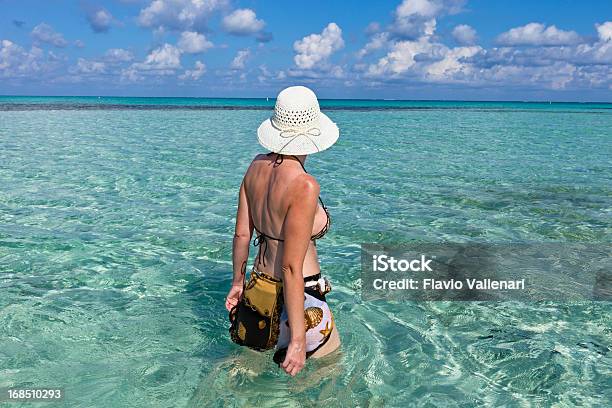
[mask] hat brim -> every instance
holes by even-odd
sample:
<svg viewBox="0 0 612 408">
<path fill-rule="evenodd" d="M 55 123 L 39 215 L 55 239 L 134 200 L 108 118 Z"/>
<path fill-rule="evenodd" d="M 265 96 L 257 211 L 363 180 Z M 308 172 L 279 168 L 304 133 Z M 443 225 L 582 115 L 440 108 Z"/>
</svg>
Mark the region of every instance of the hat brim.
<svg viewBox="0 0 612 408">
<path fill-rule="evenodd" d="M 317 137 L 309 134 L 304 134 L 293 137 L 280 136 L 282 131 L 273 125 L 271 118 L 266 119 L 259 127 L 257 132 L 258 138 L 258 142 L 265 148 L 273 152 L 285 154 L 302 155 L 317 153 L 327 149 L 333 145 L 339 137 L 339 130 L 336 124 L 326 115 L 321 112 L 319 119 L 319 127 L 320 133 Z"/>
</svg>

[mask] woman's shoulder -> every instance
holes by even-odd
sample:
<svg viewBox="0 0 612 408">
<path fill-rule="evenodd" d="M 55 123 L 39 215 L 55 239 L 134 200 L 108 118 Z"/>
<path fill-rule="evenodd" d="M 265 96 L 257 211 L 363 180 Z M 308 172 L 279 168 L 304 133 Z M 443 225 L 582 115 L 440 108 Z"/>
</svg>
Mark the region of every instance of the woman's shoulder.
<svg viewBox="0 0 612 408">
<path fill-rule="evenodd" d="M 257 154 L 252 160 L 249 164 L 248 168 L 247 169 L 247 174 L 249 170 L 259 163 L 260 163 L 266 158 L 266 154 Z"/>
<path fill-rule="evenodd" d="M 292 182 L 290 187 L 293 191 L 296 197 L 301 197 L 302 199 L 306 199 L 314 197 L 318 197 L 320 193 L 320 188 L 319 184 L 316 179 L 311 174 L 305 173 L 306 174 L 301 174 L 295 177 Z"/>
</svg>

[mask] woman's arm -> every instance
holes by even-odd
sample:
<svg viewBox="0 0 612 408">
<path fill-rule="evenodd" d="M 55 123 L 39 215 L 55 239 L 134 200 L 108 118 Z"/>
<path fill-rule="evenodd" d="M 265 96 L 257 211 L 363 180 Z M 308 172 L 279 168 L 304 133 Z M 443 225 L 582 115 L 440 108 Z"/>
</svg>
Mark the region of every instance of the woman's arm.
<svg viewBox="0 0 612 408">
<path fill-rule="evenodd" d="M 240 299 L 242 292 L 249 252 L 250 242 L 253 230 L 253 223 L 251 217 L 243 181 L 240 188 L 235 230 L 233 241 L 233 253 L 232 257 L 233 267 L 233 277 L 232 286 L 226 300 L 226 307 L 228 311 L 237 304 Z"/>
<path fill-rule="evenodd" d="M 303 265 L 309 243 L 317 207 L 317 198 L 319 194 L 319 186 L 313 177 L 309 175 L 300 176 L 294 184 L 292 194 L 293 199 L 290 203 L 283 227 L 284 245 L 282 264 L 284 296 L 291 336 L 285 360 L 280 366 L 293 377 L 304 367 L 306 350 L 305 339 L 304 308 L 304 296 Z"/>
</svg>

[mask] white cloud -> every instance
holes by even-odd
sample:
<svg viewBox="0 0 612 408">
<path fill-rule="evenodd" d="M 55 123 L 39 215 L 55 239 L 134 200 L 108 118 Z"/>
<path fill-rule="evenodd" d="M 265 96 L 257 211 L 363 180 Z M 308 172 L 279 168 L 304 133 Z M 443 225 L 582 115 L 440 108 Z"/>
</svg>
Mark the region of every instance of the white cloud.
<svg viewBox="0 0 612 408">
<path fill-rule="evenodd" d="M 473 73 L 474 68 L 472 64 L 463 62 L 462 60 L 473 56 L 482 51 L 482 48 L 478 46 L 469 46 L 467 47 L 458 47 L 448 50 L 445 54 L 443 59 L 427 66 L 425 70 L 430 79 L 435 80 L 445 80 L 449 78 L 455 78 L 460 74 L 464 77 Z"/>
<path fill-rule="evenodd" d="M 56 47 L 62 48 L 67 46 L 68 42 L 64 38 L 62 34 L 57 32 L 49 25 L 45 23 L 41 23 L 32 29 L 31 35 L 35 41 L 46 43 L 50 44 Z"/>
<path fill-rule="evenodd" d="M 565 61 L 538 61 L 535 54 L 531 60 L 524 56 L 518 56 L 522 51 L 509 48 L 485 50 L 478 46 L 470 46 L 449 48 L 440 43 L 432 42 L 425 36 L 416 41 L 401 41 L 396 43 L 387 55 L 379 60 L 377 64 L 370 65 L 365 73 L 365 77 L 379 81 L 395 81 L 404 80 L 413 83 L 455 83 L 468 84 L 472 87 L 498 85 L 502 84 L 506 87 L 515 86 L 554 89 L 566 89 L 572 86 L 605 86 L 605 78 L 600 70 L 587 67 L 580 67 Z"/>
<path fill-rule="evenodd" d="M 434 26 L 416 40 L 405 40 L 393 42 L 387 54 L 375 63 L 358 69 L 365 71 L 365 76 L 371 78 L 377 78 L 381 80 L 390 79 L 397 79 L 408 75 L 416 80 L 432 82 L 451 82 L 470 77 L 477 70 L 469 59 L 482 51 L 480 46 L 471 46 L 450 48 L 441 43 L 434 41 Z"/>
<path fill-rule="evenodd" d="M 250 50 L 248 49 L 238 50 L 237 54 L 230 64 L 230 67 L 235 70 L 240 70 L 245 68 L 245 64 L 250 55 Z"/>
<path fill-rule="evenodd" d="M 140 25 L 160 30 L 171 29 L 169 30 L 187 31 L 191 30 L 202 31 L 206 28 L 206 22 L 212 13 L 224 7 L 228 4 L 228 0 L 153 0 L 149 5 L 141 10 L 138 19 Z"/>
<path fill-rule="evenodd" d="M 139 65 L 144 69 L 168 70 L 180 68 L 181 66 L 180 60 L 181 52 L 178 48 L 169 44 L 164 44 L 151 52 L 146 58 L 143 64 Z"/>
<path fill-rule="evenodd" d="M 507 87 L 515 86 L 557 90 L 583 86 L 585 87 L 600 86 L 601 74 L 588 69 L 578 67 L 566 62 L 559 61 L 545 66 L 526 66 L 504 65 L 496 65 L 485 70 L 479 71 L 478 75 L 469 80 L 469 83 L 474 85 L 487 84 L 503 84 Z"/>
<path fill-rule="evenodd" d="M 260 83 L 264 83 L 269 81 L 270 79 L 274 79 L 274 74 L 269 70 L 265 64 L 263 64 L 258 67 L 260 73 L 257 77 L 257 78 Z M 285 79 L 286 75 L 284 71 L 280 70 L 276 75 L 276 79 L 280 79 L 281 80 Z"/>
<path fill-rule="evenodd" d="M 468 25 L 462 24 L 458 25 L 453 29 L 452 34 L 454 38 L 459 44 L 464 45 L 471 45 L 475 44 L 477 39 L 477 35 L 475 29 Z"/>
<path fill-rule="evenodd" d="M 441 4 L 438 2 L 426 0 L 404 0 L 396 9 L 395 13 L 398 18 L 403 18 L 414 15 L 420 15 L 424 17 L 431 17 L 435 16 L 439 12 L 441 8 Z"/>
<path fill-rule="evenodd" d="M 577 57 L 575 62 L 578 64 L 595 64 L 606 65 L 607 69 L 610 70 L 612 65 L 612 39 L 611 40 L 598 42 L 592 45 L 582 44 L 577 47 Z M 608 75 L 612 80 L 612 75 L 608 74 Z"/>
<path fill-rule="evenodd" d="M 111 48 L 113 49 L 108 49 L 104 55 L 104 59 L 109 62 L 113 63 L 124 62 L 128 62 L 134 59 L 133 53 L 127 50 L 119 48 Z"/>
<path fill-rule="evenodd" d="M 107 10 L 103 8 L 95 8 L 90 10 L 87 14 L 87 19 L 93 31 L 97 33 L 107 32 L 110 28 L 113 21 L 113 17 L 111 13 Z"/>
<path fill-rule="evenodd" d="M 43 71 L 45 67 L 44 57 L 42 49 L 37 47 L 33 47 L 28 51 L 9 40 L 0 40 L 0 77 L 8 78 L 13 77 L 26 77 Z"/>
<path fill-rule="evenodd" d="M 499 37 L 504 46 L 486 49 L 476 46 L 477 34 L 472 27 L 465 25 L 456 26 L 452 33 L 459 46 L 452 48 L 440 42 L 440 37 L 435 35 L 436 19 L 446 14 L 451 14 L 458 9 L 459 2 L 428 0 L 429 1 L 404 2 L 395 10 L 393 22 L 385 28 L 375 23 L 367 33 L 376 32 L 356 55 L 360 60 L 352 66 L 351 82 L 379 86 L 385 82 L 394 86 L 402 84 L 450 83 L 467 85 L 472 88 L 494 85 L 509 89 L 522 88 L 558 90 L 569 89 L 612 89 L 612 77 L 609 70 L 612 65 L 612 22 L 606 21 L 596 25 L 597 39 L 593 41 L 574 32 L 562 30 L 554 26 L 533 23 L 510 30 Z M 385 50 L 385 55 L 372 61 L 368 56 L 375 50 Z M 325 80 L 333 76 L 328 72 L 323 72 Z"/>
<path fill-rule="evenodd" d="M 256 13 L 250 9 L 237 9 L 230 14 L 224 17 L 222 21 L 222 25 L 225 31 L 231 34 L 238 35 L 249 35 L 257 33 L 263 29 L 265 25 L 264 21 L 257 18 Z"/>
<path fill-rule="evenodd" d="M 396 9 L 394 13 L 394 22 L 389 26 L 389 31 L 398 37 L 405 39 L 416 39 L 424 35 L 431 35 L 436 25 L 436 17 L 448 14 L 453 14 L 459 12 L 465 1 L 463 0 L 404 0 Z"/>
<path fill-rule="evenodd" d="M 340 49 L 344 46 L 344 42 L 342 38 L 342 30 L 337 24 L 332 22 L 323 30 L 321 34 L 311 34 L 294 43 L 293 47 L 297 54 L 294 58 L 295 63 L 298 68 L 305 69 L 310 69 L 314 68 L 316 64 L 323 62 L 336 51 Z"/>
<path fill-rule="evenodd" d="M 547 27 L 543 24 L 539 23 L 530 23 L 524 26 L 513 28 L 508 31 L 501 34 L 497 37 L 497 42 L 503 45 L 514 46 L 525 45 L 540 46 L 569 45 L 579 43 L 581 40 L 580 36 L 574 31 L 567 31 L 561 30 L 553 25 Z"/>
<path fill-rule="evenodd" d="M 486 67 L 496 64 L 529 66 L 527 65 L 548 66 L 558 61 L 562 61 L 578 65 L 612 65 L 612 42 L 599 41 L 594 43 L 585 43 L 574 46 L 519 47 L 505 47 L 488 49 L 481 63 Z"/>
<path fill-rule="evenodd" d="M 551 77 L 547 78 L 550 82 L 550 87 L 553 89 L 565 89 L 574 79 L 574 77 L 577 72 L 577 68 L 570 64 L 565 64 L 558 67 L 555 72 Z"/>
<path fill-rule="evenodd" d="M 367 72 L 367 76 L 382 76 L 389 75 L 396 76 L 404 73 L 416 64 L 415 57 L 419 54 L 432 52 L 433 46 L 425 35 L 416 41 L 401 41 L 394 43 L 387 55 L 379 59 L 377 63 L 369 66 Z"/>
<path fill-rule="evenodd" d="M 97 61 L 87 60 L 83 58 L 78 58 L 77 63 L 75 66 L 69 69 L 69 72 L 76 74 L 93 75 L 105 73 L 106 67 L 103 62 Z"/>
<path fill-rule="evenodd" d="M 612 21 L 608 21 L 601 24 L 596 24 L 596 28 L 598 33 L 599 39 L 602 41 L 612 41 Z"/>
<path fill-rule="evenodd" d="M 128 67 L 128 68 L 121 70 L 120 77 L 120 81 L 125 82 L 137 82 L 142 80 L 145 78 L 137 68 L 133 66 Z"/>
<path fill-rule="evenodd" d="M 132 82 L 144 79 L 144 75 L 173 75 L 176 69 L 182 68 L 180 60 L 181 54 L 181 50 L 174 46 L 169 44 L 164 44 L 149 53 L 143 62 L 133 63 L 129 67 L 122 70 L 121 75 L 121 80 Z"/>
<path fill-rule="evenodd" d="M 374 51 L 375 51 L 384 47 L 388 44 L 389 38 L 389 32 L 383 32 L 374 34 L 366 45 L 361 49 L 357 53 L 357 57 L 360 59 Z"/>
<path fill-rule="evenodd" d="M 207 40 L 205 36 L 196 32 L 186 31 L 182 33 L 178 42 L 178 45 L 181 50 L 185 52 L 194 54 L 203 52 L 213 47 L 213 43 Z"/>
<path fill-rule="evenodd" d="M 419 77 L 426 76 L 425 67 L 431 66 L 431 77 L 440 76 L 447 72 L 460 70 L 459 61 L 462 57 L 458 50 L 456 56 L 444 45 L 435 41 L 434 36 L 437 24 L 436 18 L 445 15 L 460 12 L 465 0 L 405 0 L 394 10 L 394 20 L 387 30 L 377 34 L 357 53 L 357 57 L 362 58 L 374 50 L 386 48 L 387 54 L 374 63 L 359 63 L 354 67 L 358 72 L 363 72 L 366 77 L 383 79 L 386 77 L 395 79 L 407 75 Z M 455 28 L 454 33 L 455 37 L 460 39 L 462 44 L 475 41 L 476 33 L 472 28 L 466 25 L 462 25 Z"/>
<path fill-rule="evenodd" d="M 612 41 L 608 40 L 606 27 L 600 28 L 603 24 L 598 26 L 599 41 L 590 43 L 586 42 L 573 45 L 548 45 L 525 47 L 517 47 L 509 46 L 487 49 L 476 46 L 462 46 L 451 48 L 439 42 L 435 35 L 423 35 L 416 40 L 389 41 L 389 49 L 386 55 L 370 65 L 362 63 L 356 64 L 353 68 L 356 75 L 361 75 L 377 83 L 391 81 L 409 81 L 413 83 L 455 83 L 466 84 L 472 87 L 499 85 L 509 88 L 516 86 L 555 90 L 596 88 L 612 89 L 610 70 L 612 63 Z M 550 37 L 545 43 L 554 42 Z M 550 29 L 548 33 L 557 33 Z"/>
<path fill-rule="evenodd" d="M 74 45 L 78 48 L 83 48 L 85 47 L 85 43 L 82 40 L 78 39 L 74 41 Z"/>
<path fill-rule="evenodd" d="M 198 80 L 204 75 L 206 71 L 206 67 L 205 64 L 198 60 L 199 61 L 196 61 L 194 65 L 194 69 L 190 70 L 186 70 L 184 73 L 179 76 L 179 79 L 184 80 Z"/>
</svg>

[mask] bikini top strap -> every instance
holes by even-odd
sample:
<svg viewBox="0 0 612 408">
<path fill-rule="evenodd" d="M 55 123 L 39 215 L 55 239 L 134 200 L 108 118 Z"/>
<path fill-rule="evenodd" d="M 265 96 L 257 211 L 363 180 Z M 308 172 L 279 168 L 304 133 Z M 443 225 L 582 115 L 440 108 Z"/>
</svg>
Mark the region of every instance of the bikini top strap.
<svg viewBox="0 0 612 408">
<path fill-rule="evenodd" d="M 299 162 L 305 173 L 308 173 L 308 171 L 306 170 L 304 165 L 299 159 L 296 155 L 291 155 L 295 160 Z"/>
<path fill-rule="evenodd" d="M 284 158 L 283 154 L 272 152 L 271 152 L 267 154 L 267 156 L 271 156 L 273 154 L 277 154 L 277 155 L 274 161 L 274 167 L 278 167 L 279 165 L 283 163 Z"/>
<path fill-rule="evenodd" d="M 265 267 L 265 256 L 267 252 L 268 246 L 268 241 L 269 239 L 281 242 L 285 241 L 279 238 L 273 237 L 265 234 L 261 232 L 254 226 L 253 226 L 257 234 L 253 241 L 253 245 L 256 247 L 261 245 L 263 249 L 263 254 L 262 251 L 259 251 L 258 261 Z M 263 261 L 262 258 L 262 254 L 263 256 Z"/>
</svg>

